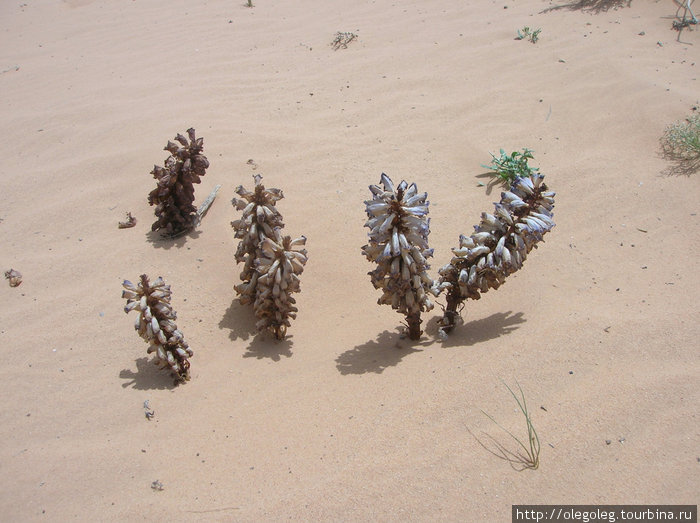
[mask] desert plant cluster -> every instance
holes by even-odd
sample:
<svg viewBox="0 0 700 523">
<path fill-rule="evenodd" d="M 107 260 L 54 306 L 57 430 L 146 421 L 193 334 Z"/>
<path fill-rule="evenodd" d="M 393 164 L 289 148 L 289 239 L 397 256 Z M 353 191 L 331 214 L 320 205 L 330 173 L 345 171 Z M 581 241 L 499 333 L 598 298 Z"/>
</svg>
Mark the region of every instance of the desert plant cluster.
<svg viewBox="0 0 700 523">
<path fill-rule="evenodd" d="M 439 270 L 436 279 L 430 275 L 428 261 L 435 253 L 428 243 L 430 228 L 428 195 L 406 181 L 395 184 L 388 175 L 382 173 L 379 184 L 369 186 L 372 197 L 364 203 L 367 215 L 368 243 L 360 249 L 365 257 L 377 266 L 369 273 L 372 285 L 383 292 L 377 303 L 389 305 L 405 317 L 408 337 L 417 341 L 421 336 L 421 314 L 433 309 L 437 298 L 445 291 L 446 301 L 439 334 L 444 338 L 456 326 L 463 303 L 503 284 L 507 276 L 520 269 L 528 254 L 554 226 L 553 218 L 554 194 L 543 182 L 544 176 L 527 163 L 533 156 L 529 149 L 507 155 L 502 148 L 500 157 L 493 156 L 493 163 L 488 167 L 506 187 L 492 214 L 483 213 L 474 233 L 460 236 L 459 247 L 453 248 L 451 261 Z M 233 286 L 240 304 L 253 306 L 258 332 L 267 332 L 278 340 L 284 339 L 298 311 L 294 294 L 301 291 L 300 277 L 308 260 L 305 235 L 294 237 L 283 234 L 284 222 L 276 204 L 285 197 L 281 189 L 265 187 L 260 174 L 255 174 L 251 191 L 240 184 L 231 203 L 242 215 L 231 223 L 237 243 L 235 262 L 241 264 L 240 283 Z M 170 154 L 163 167 L 155 166 L 151 174 L 157 179 L 157 187 L 147 195 L 149 204 L 154 205 L 156 218 L 151 230 L 162 232 L 166 241 L 196 228 L 216 193 L 216 189 L 198 209 L 194 206 L 194 185 L 199 183 L 210 163 L 203 154 L 203 139 L 190 127 L 186 136 L 179 134 L 164 147 Z M 189 380 L 190 357 L 194 355 L 175 322 L 176 314 L 171 305 L 171 290 L 161 277 L 152 282 L 145 273 L 136 284 L 125 279 L 121 296 L 127 300 L 125 312 L 138 311 L 134 329 L 149 344 L 148 353 L 155 353 L 155 362 L 169 369 L 179 383 Z M 129 212 L 129 223 L 122 226 L 132 227 L 136 222 Z"/>
<path fill-rule="evenodd" d="M 369 186 L 374 198 L 365 202 L 370 242 L 361 249 L 368 260 L 377 264 L 377 268 L 369 273 L 374 287 L 384 291 L 377 303 L 386 304 L 406 316 L 409 337 L 414 340 L 421 338 L 421 313 L 434 308 L 430 296 L 438 297 L 444 290 L 447 294 L 440 332 L 445 337 L 455 326 L 463 302 L 468 299 L 479 299 L 482 292 L 499 288 L 510 274 L 520 269 L 528 254 L 555 225 L 553 221 L 554 194 L 543 182 L 544 176 L 530 170 L 526 176 L 514 175 L 509 190 L 502 193 L 493 213 L 482 213 L 480 222 L 471 236 L 461 235 L 459 247 L 452 249 L 453 256 L 450 262 L 439 270 L 439 277 L 436 281 L 426 272 L 430 267 L 426 260 L 435 252 L 428 247 L 429 222 L 427 218 L 429 204 L 426 193 L 418 193 L 416 186 L 403 181 L 396 186 L 386 174 L 381 175 L 380 185 Z"/>
</svg>

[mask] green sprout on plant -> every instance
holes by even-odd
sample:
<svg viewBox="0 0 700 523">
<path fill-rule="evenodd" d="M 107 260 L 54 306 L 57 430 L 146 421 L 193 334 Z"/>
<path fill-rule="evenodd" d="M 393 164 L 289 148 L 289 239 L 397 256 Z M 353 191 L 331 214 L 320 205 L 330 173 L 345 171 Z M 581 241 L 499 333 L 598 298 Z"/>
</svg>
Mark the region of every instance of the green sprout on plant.
<svg viewBox="0 0 700 523">
<path fill-rule="evenodd" d="M 516 40 L 529 40 L 532 44 L 537 43 L 541 29 L 531 30 L 528 26 L 524 26 L 522 30 L 517 30 L 517 35 Z"/>
<path fill-rule="evenodd" d="M 493 454 L 502 459 L 509 462 L 513 467 L 520 471 L 527 469 L 535 470 L 539 467 L 540 459 L 540 442 L 529 413 L 524 394 L 521 387 L 516 381 L 520 394 L 520 398 L 516 395 L 510 387 L 504 382 L 503 383 L 517 403 L 520 410 L 525 418 L 528 434 L 528 445 L 524 444 L 521 439 L 516 436 L 499 424 L 493 417 L 482 410 L 481 412 L 509 435 L 513 439 L 517 442 L 520 448 L 515 452 L 510 450 L 490 436 L 489 437 L 495 445 L 497 450 L 495 451 L 488 448 L 477 439 L 481 445 Z"/>
<path fill-rule="evenodd" d="M 676 166 L 672 168 L 672 172 L 689 175 L 700 169 L 700 114 L 694 114 L 683 121 L 677 122 L 667 127 L 661 139 L 661 145 L 664 157 L 675 162 Z"/>
<path fill-rule="evenodd" d="M 508 155 L 502 147 L 500 150 L 500 158 L 490 153 L 493 161 L 491 165 L 483 165 L 481 166 L 495 172 L 494 176 L 500 179 L 504 186 L 510 186 L 517 178 L 528 177 L 538 172 L 540 168 L 533 168 L 528 165 L 528 160 L 533 159 L 532 150 L 524 148 L 522 153 L 515 151 Z"/>
</svg>

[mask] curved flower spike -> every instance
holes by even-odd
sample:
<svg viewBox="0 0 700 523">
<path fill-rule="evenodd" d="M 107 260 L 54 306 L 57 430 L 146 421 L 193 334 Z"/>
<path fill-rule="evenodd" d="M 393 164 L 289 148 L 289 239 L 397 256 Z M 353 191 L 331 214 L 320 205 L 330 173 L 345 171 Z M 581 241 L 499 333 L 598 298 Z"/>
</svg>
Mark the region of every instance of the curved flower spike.
<svg viewBox="0 0 700 523">
<path fill-rule="evenodd" d="M 452 248 L 454 256 L 450 262 L 439 270 L 440 277 L 438 287 L 447 290 L 447 306 L 441 322 L 441 330 L 444 335 L 453 329 L 459 316 L 458 309 L 466 299 L 480 299 L 480 294 L 499 287 L 509 275 L 521 268 L 529 252 L 555 225 L 553 220 L 554 194 L 543 182 L 545 176 L 535 173 L 528 177 L 516 178 L 509 190 L 501 193 L 501 203 L 495 203 L 494 214 L 482 213 L 480 222 L 471 236 L 460 235 L 460 248 Z"/>
<path fill-rule="evenodd" d="M 190 379 L 189 371 L 190 365 L 188 358 L 192 356 L 193 352 L 189 347 L 182 333 L 175 324 L 176 314 L 170 305 L 171 293 L 170 288 L 160 277 L 151 283 L 144 273 L 136 285 L 126 279 L 123 283 L 123 289 L 122 297 L 127 299 L 127 303 L 124 309 L 126 313 L 135 310 L 139 312 L 134 325 L 136 331 L 149 344 L 148 353 L 155 353 L 156 362 L 169 367 L 178 381 L 184 382 Z"/>
</svg>

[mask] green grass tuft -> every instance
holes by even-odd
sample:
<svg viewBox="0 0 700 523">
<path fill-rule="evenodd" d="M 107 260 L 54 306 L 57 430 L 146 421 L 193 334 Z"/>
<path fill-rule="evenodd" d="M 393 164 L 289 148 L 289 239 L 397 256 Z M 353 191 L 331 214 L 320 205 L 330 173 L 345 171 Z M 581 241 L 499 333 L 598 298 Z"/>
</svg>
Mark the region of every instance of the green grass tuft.
<svg viewBox="0 0 700 523">
<path fill-rule="evenodd" d="M 518 443 L 519 449 L 515 452 L 508 449 L 494 438 L 489 436 L 497 450 L 493 450 L 486 447 L 480 440 L 479 443 L 490 452 L 500 458 L 508 462 L 515 468 L 520 471 L 527 469 L 535 470 L 539 467 L 540 461 L 540 441 L 531 419 L 527 406 L 524 394 L 521 387 L 516 381 L 520 395 L 519 398 L 508 385 L 504 381 L 503 383 L 517 403 L 519 408 L 525 419 L 528 435 L 528 441 L 527 445 L 519 438 L 499 424 L 493 417 L 482 410 L 482 413 L 486 416 Z"/>
<path fill-rule="evenodd" d="M 700 114 L 694 114 L 683 121 L 677 122 L 667 127 L 661 139 L 661 146 L 664 157 L 672 161 L 676 164 L 671 170 L 674 173 L 689 175 L 700 169 Z"/>
</svg>

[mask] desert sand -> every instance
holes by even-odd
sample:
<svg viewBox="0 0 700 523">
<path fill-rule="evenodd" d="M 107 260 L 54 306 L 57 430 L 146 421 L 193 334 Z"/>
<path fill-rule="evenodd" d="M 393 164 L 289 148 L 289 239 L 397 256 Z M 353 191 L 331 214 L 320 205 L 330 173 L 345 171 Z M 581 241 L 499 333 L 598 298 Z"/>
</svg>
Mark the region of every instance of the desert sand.
<svg viewBox="0 0 700 523">
<path fill-rule="evenodd" d="M 21 271 L 24 282 L 14 289 L 0 279 L 1 395 L 0 506 L 4 521 L 509 521 L 512 503 L 697 504 L 700 488 L 698 323 L 700 175 L 680 175 L 660 153 L 659 140 L 666 126 L 691 114 L 700 100 L 700 30 L 673 31 L 674 1 L 476 0 L 458 1 L 254 0 L 252 9 L 242 0 L 181 1 L 27 0 L 0 4 L 1 268 Z M 452 257 L 450 251 L 499 197 L 500 188 L 487 186 L 483 165 L 500 149 L 529 149 L 556 195 L 555 228 L 502 288 L 466 304 L 462 323 L 444 343 L 436 334 L 440 308 L 424 314 L 425 333 L 418 343 L 403 338 L 402 316 L 382 305 L 366 273 L 374 268 L 359 252 L 367 237 L 363 202 L 382 172 L 429 192 L 433 274 Z M 283 343 L 256 334 L 252 311 L 237 302 L 233 287 L 239 280 L 231 221 L 240 216 L 230 203 L 237 185 L 252 186 L 254 173 L 286 195 L 278 204 L 288 235 L 307 235 L 309 258 L 297 298 L 300 313 Z M 211 167 L 196 190 L 197 204 L 219 183 L 219 195 L 198 230 L 170 242 L 149 231 L 155 218 L 146 196 L 156 185 L 149 171 L 166 159 L 165 143 L 191 126 L 202 136 Z M 169 373 L 154 366 L 123 307 L 121 282 L 146 273 L 170 283 L 179 325 L 194 352 L 189 383 L 175 387 Z M 515 443 L 482 412 L 523 438 L 525 422 L 503 384 L 521 384 L 542 444 L 540 468 L 521 472 L 480 445 L 495 440 L 515 451 Z M 523 26 L 542 29 L 536 44 L 514 38 Z M 357 34 L 346 50 L 330 45 L 337 31 Z M 128 211 L 139 221 L 133 229 L 116 228 Z M 143 413 L 146 400 L 156 414 L 149 421 Z"/>
</svg>

